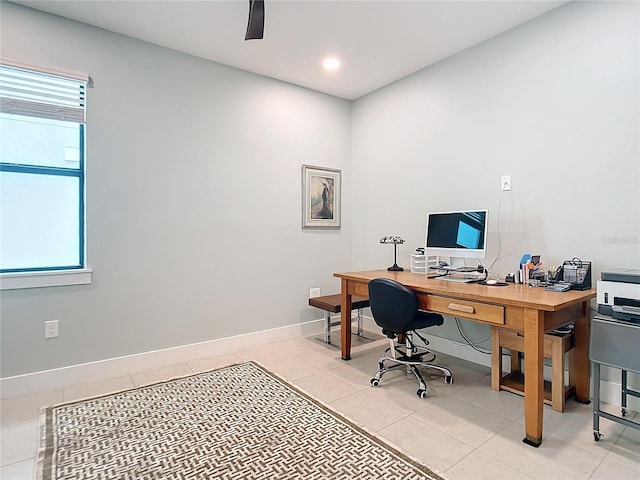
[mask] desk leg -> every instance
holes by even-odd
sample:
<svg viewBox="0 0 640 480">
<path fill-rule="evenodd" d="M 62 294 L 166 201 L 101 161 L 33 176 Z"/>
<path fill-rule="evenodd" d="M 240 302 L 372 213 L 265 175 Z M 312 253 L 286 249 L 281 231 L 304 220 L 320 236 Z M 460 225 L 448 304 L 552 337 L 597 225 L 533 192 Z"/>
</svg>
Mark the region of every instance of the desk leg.
<svg viewBox="0 0 640 480">
<path fill-rule="evenodd" d="M 341 344 L 342 360 L 350 360 L 351 344 L 351 322 L 352 300 L 351 296 L 348 292 L 348 280 L 342 278 L 341 283 Z"/>
<path fill-rule="evenodd" d="M 583 313 L 582 318 L 574 322 L 575 328 L 574 334 L 575 336 L 575 348 L 572 360 L 576 367 L 572 369 L 575 375 L 575 380 L 576 400 L 585 404 L 590 404 L 590 368 L 589 351 L 588 353 L 590 338 L 590 325 L 589 302 L 585 301 L 583 304 Z"/>
<path fill-rule="evenodd" d="M 499 345 L 500 339 L 500 332 L 499 328 L 495 326 L 491 326 L 491 352 L 492 350 L 491 359 L 491 388 L 496 391 L 499 391 L 500 387 L 500 381 L 502 377 L 502 350 Z"/>
<path fill-rule="evenodd" d="M 533 309 L 525 309 L 524 316 L 524 372 L 525 434 L 524 443 L 537 447 L 542 443 L 542 432 L 544 389 L 544 379 L 543 375 L 544 359 L 544 312 Z"/>
</svg>

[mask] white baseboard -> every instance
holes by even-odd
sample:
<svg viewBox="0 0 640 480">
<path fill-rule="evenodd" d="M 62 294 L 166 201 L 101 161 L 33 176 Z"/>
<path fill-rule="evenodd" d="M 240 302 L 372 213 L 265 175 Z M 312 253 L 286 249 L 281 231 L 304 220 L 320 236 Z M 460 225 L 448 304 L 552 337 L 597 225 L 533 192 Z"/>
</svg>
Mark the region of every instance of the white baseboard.
<svg viewBox="0 0 640 480">
<path fill-rule="evenodd" d="M 316 335 L 323 332 L 323 318 L 314 321 L 220 339 L 136 354 L 10 377 L 0 379 L 0 398 L 6 398 L 61 388 L 65 386 L 111 378 L 175 363 L 187 361 L 202 357 L 222 355 L 242 349 L 302 336 Z M 436 351 L 491 368 L 491 356 L 482 354 L 467 346 L 459 346 L 442 337 L 426 335 L 430 342 L 430 346 Z M 601 400 L 606 403 L 621 406 L 621 384 L 612 382 L 601 381 Z M 363 329 L 374 332 L 380 330 L 371 317 L 363 316 Z M 640 399 L 628 396 L 628 409 L 640 412 Z"/>
<path fill-rule="evenodd" d="M 4 378 L 0 379 L 0 398 L 6 398 L 61 388 L 70 385 L 107 379 L 203 357 L 221 355 L 247 348 L 297 337 L 314 335 L 323 331 L 323 319 L 304 323 L 203 342 L 108 359 L 65 367 Z"/>
</svg>

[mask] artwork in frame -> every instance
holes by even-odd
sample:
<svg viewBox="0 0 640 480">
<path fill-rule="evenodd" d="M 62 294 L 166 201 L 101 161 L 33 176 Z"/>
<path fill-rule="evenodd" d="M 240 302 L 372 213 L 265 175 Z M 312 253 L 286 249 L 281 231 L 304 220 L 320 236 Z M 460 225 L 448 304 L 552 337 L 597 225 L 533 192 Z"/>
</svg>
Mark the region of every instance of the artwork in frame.
<svg viewBox="0 0 640 480">
<path fill-rule="evenodd" d="M 340 228 L 341 192 L 341 170 L 307 165 L 302 165 L 303 228 Z"/>
</svg>

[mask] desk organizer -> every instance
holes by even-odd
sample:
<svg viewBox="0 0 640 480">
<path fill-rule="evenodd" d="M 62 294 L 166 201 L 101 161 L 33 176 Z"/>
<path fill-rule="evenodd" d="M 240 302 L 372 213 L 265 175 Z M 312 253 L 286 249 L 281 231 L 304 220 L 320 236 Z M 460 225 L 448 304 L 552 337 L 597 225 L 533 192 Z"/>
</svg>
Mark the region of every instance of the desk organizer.
<svg viewBox="0 0 640 480">
<path fill-rule="evenodd" d="M 562 266 L 562 278 L 564 283 L 570 284 L 570 290 L 586 290 L 590 289 L 592 285 L 591 276 L 591 262 L 583 261 L 575 258 L 571 260 L 565 260 Z"/>
<path fill-rule="evenodd" d="M 427 262 L 427 256 L 423 254 L 413 253 L 415 254 L 411 254 L 411 273 L 419 273 L 426 274 L 428 269 Z"/>
<path fill-rule="evenodd" d="M 429 273 L 429 269 L 434 269 L 439 263 L 439 256 L 429 256 L 424 254 L 418 253 L 412 253 L 411 256 L 411 272 L 425 274 Z"/>
</svg>

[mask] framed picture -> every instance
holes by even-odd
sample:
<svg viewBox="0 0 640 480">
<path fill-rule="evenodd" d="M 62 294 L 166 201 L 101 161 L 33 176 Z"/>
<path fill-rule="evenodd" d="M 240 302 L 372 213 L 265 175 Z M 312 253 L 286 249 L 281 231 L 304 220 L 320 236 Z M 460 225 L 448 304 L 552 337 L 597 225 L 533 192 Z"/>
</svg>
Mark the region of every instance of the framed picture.
<svg viewBox="0 0 640 480">
<path fill-rule="evenodd" d="M 302 165 L 302 174 L 303 228 L 340 228 L 341 192 L 341 170 L 307 165 Z"/>
</svg>

